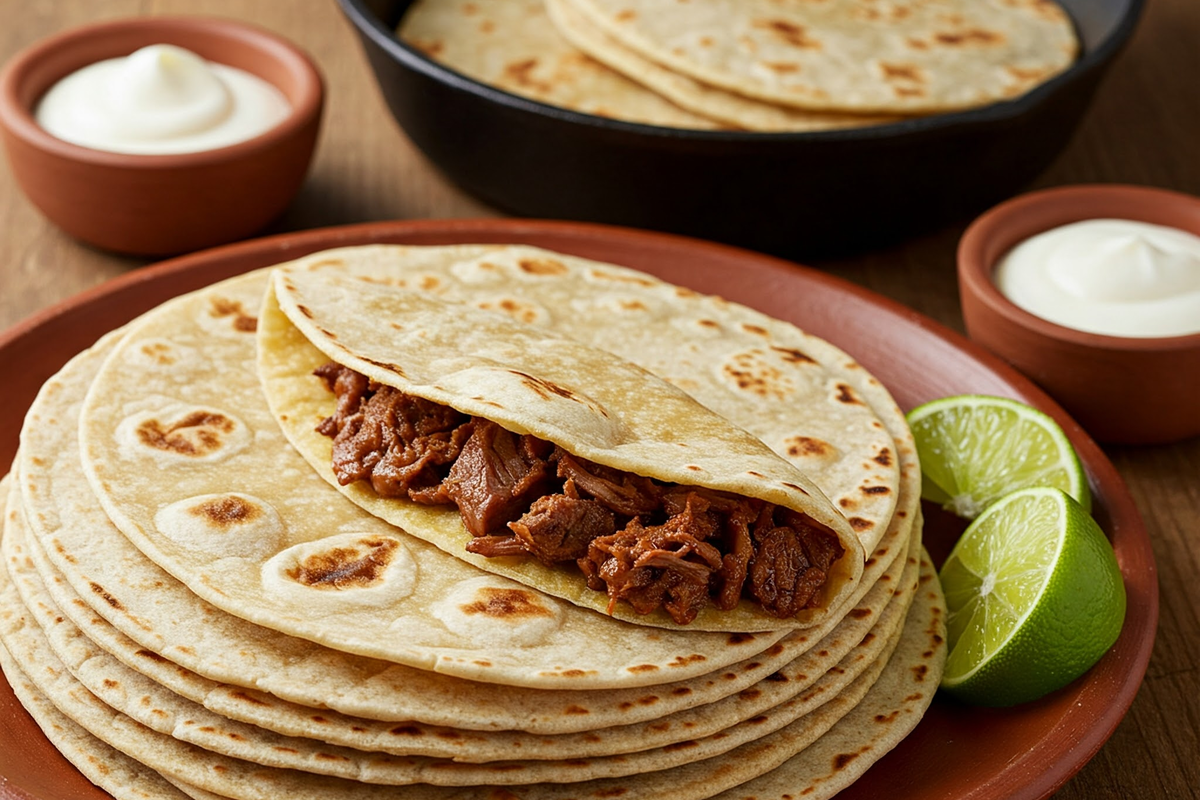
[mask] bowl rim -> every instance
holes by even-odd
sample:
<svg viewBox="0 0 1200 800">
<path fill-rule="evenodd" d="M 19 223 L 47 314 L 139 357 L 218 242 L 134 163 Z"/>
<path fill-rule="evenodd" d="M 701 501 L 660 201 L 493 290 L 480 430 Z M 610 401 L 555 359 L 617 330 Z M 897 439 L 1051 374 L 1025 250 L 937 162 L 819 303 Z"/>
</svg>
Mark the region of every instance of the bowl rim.
<svg viewBox="0 0 1200 800">
<path fill-rule="evenodd" d="M 956 254 L 959 288 L 964 300 L 970 296 L 1012 325 L 1029 330 L 1042 337 L 1085 348 L 1125 352 L 1166 352 L 1200 349 L 1200 332 L 1173 336 L 1151 337 L 1129 337 L 1082 331 L 1047 320 L 1019 307 L 1000 292 L 992 277 L 999 256 L 1030 236 L 1022 236 L 999 252 L 995 259 L 988 261 L 983 254 L 996 238 L 1004 238 L 1016 220 L 1036 209 L 1056 209 L 1062 221 L 1054 221 L 1041 228 L 1039 232 L 1070 223 L 1099 217 L 1069 213 L 1070 208 L 1085 200 L 1100 200 L 1131 208 L 1141 208 L 1149 199 L 1168 203 L 1173 207 L 1193 209 L 1200 220 L 1200 197 L 1159 187 L 1114 183 L 1109 184 L 1082 184 L 1054 187 L 1021 194 L 990 208 L 971 222 L 960 239 Z M 1135 215 L 1141 221 L 1154 223 L 1155 213 Z"/>
<path fill-rule="evenodd" d="M 250 23 L 222 17 L 195 15 L 173 15 L 148 17 L 132 17 L 84 24 L 64 30 L 37 41 L 15 54 L 0 71 L 0 126 L 27 145 L 63 159 L 98 166 L 138 170 L 193 167 L 253 156 L 297 135 L 320 116 L 324 100 L 324 79 L 316 63 L 302 48 L 278 34 Z M 138 32 L 152 30 L 197 32 L 234 42 L 240 47 L 260 52 L 282 66 L 297 79 L 297 102 L 289 98 L 289 110 L 284 119 L 252 138 L 221 147 L 181 153 L 153 154 L 121 153 L 90 148 L 61 139 L 44 130 L 33 117 L 33 106 L 20 102 L 19 94 L 23 79 L 32 68 L 48 56 L 60 50 L 69 50 L 74 43 L 106 37 L 116 32 Z M 88 64 L 82 63 L 73 68 L 78 69 Z"/>
<path fill-rule="evenodd" d="M 1000 101 L 977 108 L 909 118 L 873 126 L 805 132 L 772 132 L 675 128 L 620 120 L 571 110 L 517 95 L 475 79 L 439 63 L 416 48 L 400 40 L 366 5 L 366 0 L 336 0 L 342 11 L 360 32 L 406 67 L 450 87 L 512 109 L 596 129 L 661 138 L 740 143 L 763 142 L 846 142 L 868 140 L 890 140 L 912 135 L 939 133 L 962 127 L 972 127 L 1003 123 L 1019 117 L 1044 104 L 1063 86 L 1084 75 L 1103 68 L 1127 43 L 1141 17 L 1146 0 L 1128 0 L 1125 12 L 1106 38 L 1048 81 L 1013 99 Z"/>
</svg>

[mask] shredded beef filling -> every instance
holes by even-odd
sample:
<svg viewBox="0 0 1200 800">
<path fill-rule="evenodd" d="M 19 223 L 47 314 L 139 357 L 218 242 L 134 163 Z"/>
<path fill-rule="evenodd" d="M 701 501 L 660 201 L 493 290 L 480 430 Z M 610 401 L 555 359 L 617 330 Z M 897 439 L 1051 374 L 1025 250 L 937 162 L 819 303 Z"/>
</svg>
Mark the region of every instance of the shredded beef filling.
<svg viewBox="0 0 1200 800">
<path fill-rule="evenodd" d="M 337 397 L 336 411 L 316 428 L 333 439 L 333 469 L 342 486 L 365 479 L 381 497 L 406 497 L 421 504 L 455 505 L 472 537 L 466 550 L 488 557 L 534 557 L 548 566 L 575 562 L 592 589 L 609 594 L 609 612 L 622 599 L 643 615 L 662 607 L 678 624 L 690 623 L 708 602 L 726 611 L 748 596 L 777 618 L 789 618 L 814 602 L 832 564 L 845 553 L 833 532 L 803 514 L 757 499 L 702 488 L 660 482 L 583 460 L 544 440 L 507 431 L 496 424 L 376 383 L 359 373 L 331 362 L 314 371 Z"/>
</svg>

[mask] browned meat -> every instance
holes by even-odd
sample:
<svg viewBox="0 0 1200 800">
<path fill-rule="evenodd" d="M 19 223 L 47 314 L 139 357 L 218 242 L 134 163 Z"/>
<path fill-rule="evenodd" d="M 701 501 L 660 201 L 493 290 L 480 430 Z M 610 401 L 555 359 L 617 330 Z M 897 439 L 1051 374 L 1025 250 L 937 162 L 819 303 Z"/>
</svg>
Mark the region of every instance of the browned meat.
<svg viewBox="0 0 1200 800">
<path fill-rule="evenodd" d="M 684 509 L 659 526 L 645 527 L 635 518 L 620 533 L 595 539 L 588 550 L 587 560 L 592 562 L 592 569 L 585 569 L 585 573 L 594 579 L 588 583 L 604 583 L 593 588 L 606 588 L 610 598 L 610 608 L 619 599 L 627 600 L 640 613 L 648 613 L 661 605 L 680 625 L 690 622 L 709 600 L 709 587 L 713 574 L 722 567 L 722 555 L 716 547 L 704 540 L 719 530 L 719 520 L 708 512 L 709 503 L 696 492 L 688 495 Z"/>
<path fill-rule="evenodd" d="M 614 512 L 627 516 L 638 516 L 652 513 L 660 507 L 662 489 L 650 479 L 617 470 L 576 458 L 561 448 L 556 448 L 555 455 L 558 465 L 558 477 L 573 481 L 577 489 L 587 494 Z"/>
<path fill-rule="evenodd" d="M 476 419 L 473 432 L 446 478 L 446 492 L 451 500 L 457 504 L 466 527 L 475 536 L 491 535 L 505 530 L 508 522 L 517 517 L 549 488 L 550 470 L 546 459 L 538 454 L 549 449 L 544 443 L 529 435 L 521 436 L 508 431 L 488 420 Z"/>
<path fill-rule="evenodd" d="M 491 535 L 475 537 L 469 540 L 465 546 L 466 551 L 490 558 L 508 556 L 525 557 L 530 555 L 519 539 L 510 535 Z"/>
<path fill-rule="evenodd" d="M 591 589 L 608 592 L 610 611 L 621 600 L 643 615 L 662 608 L 679 624 L 690 623 L 708 602 L 726 611 L 748 595 L 774 616 L 789 618 L 814 601 L 833 563 L 845 553 L 833 533 L 803 514 L 762 501 L 707 489 L 660 482 L 581 459 L 546 441 L 510 432 L 490 420 L 469 417 L 451 408 L 380 385 L 347 368 L 330 363 L 315 372 L 337 396 L 337 410 L 316 429 L 333 439 L 333 467 L 341 484 L 367 479 L 383 497 L 405 496 L 424 504 L 455 504 L 473 537 L 465 549 L 487 557 L 535 557 L 549 566 L 575 561 Z"/>
<path fill-rule="evenodd" d="M 749 526 L 760 515 L 760 511 L 751 503 L 743 501 L 738 507 L 731 512 L 725 523 L 722 567 L 718 574 L 720 587 L 713 599 L 714 605 L 723 610 L 729 610 L 735 607 L 739 601 L 748 572 L 748 567 L 754 553 Z"/>
<path fill-rule="evenodd" d="M 586 556 L 589 545 L 594 538 L 614 534 L 616 524 L 613 514 L 595 501 L 581 499 L 564 494 L 540 496 L 520 519 L 508 525 L 517 540 L 521 542 L 526 550 L 548 565 L 564 561 L 575 561 Z"/>
<path fill-rule="evenodd" d="M 329 361 L 313 373 L 325 380 L 327 386 L 337 397 L 337 407 L 334 415 L 325 419 L 318 428 L 319 433 L 333 438 L 337 433 L 341 422 L 357 411 L 363 396 L 368 390 L 369 380 L 363 374 Z"/>
<path fill-rule="evenodd" d="M 446 503 L 438 488 L 471 433 L 472 425 L 470 418 L 448 407 L 402 393 L 390 387 L 371 384 L 356 404 L 339 400 L 338 412 L 318 429 L 336 428 L 333 445 L 333 469 L 340 483 L 345 485 L 361 479 L 369 480 L 374 490 L 382 497 L 410 497 L 419 502 Z M 340 376 L 334 384 L 339 387 L 344 384 L 357 392 L 358 383 Z"/>
<path fill-rule="evenodd" d="M 804 550 L 805 556 L 812 566 L 825 573 L 829 572 L 834 562 L 843 554 L 844 550 L 835 538 L 818 528 L 812 525 L 810 520 L 787 509 L 789 517 L 787 523 L 799 533 L 798 538 Z"/>
<path fill-rule="evenodd" d="M 769 613 L 781 618 L 789 618 L 805 607 L 825 580 L 825 572 L 811 565 L 806 556 L 796 531 L 792 528 L 775 527 L 757 539 L 757 551 L 750 569 L 750 591 Z"/>
</svg>

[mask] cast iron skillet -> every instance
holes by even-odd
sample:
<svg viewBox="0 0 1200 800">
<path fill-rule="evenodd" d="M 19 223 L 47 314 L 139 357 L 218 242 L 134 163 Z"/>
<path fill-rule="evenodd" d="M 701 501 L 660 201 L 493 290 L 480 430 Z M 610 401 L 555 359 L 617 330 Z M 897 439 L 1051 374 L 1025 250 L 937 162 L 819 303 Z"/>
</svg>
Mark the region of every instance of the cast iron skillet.
<svg viewBox="0 0 1200 800">
<path fill-rule="evenodd" d="M 391 112 L 415 144 L 455 183 L 501 209 L 524 216 L 589 220 L 686 233 L 798 257 L 811 258 L 866 249 L 966 216 L 1020 190 L 1047 166 L 1068 141 L 1108 65 L 1132 33 L 1145 0 L 1060 0 L 1075 20 L 1084 54 L 1069 70 L 1024 97 L 979 109 L 865 129 L 795 134 L 687 131 L 630 123 L 568 111 L 512 95 L 447 69 L 400 41 L 392 33 L 411 0 L 337 0 L 356 29 Z"/>
</svg>

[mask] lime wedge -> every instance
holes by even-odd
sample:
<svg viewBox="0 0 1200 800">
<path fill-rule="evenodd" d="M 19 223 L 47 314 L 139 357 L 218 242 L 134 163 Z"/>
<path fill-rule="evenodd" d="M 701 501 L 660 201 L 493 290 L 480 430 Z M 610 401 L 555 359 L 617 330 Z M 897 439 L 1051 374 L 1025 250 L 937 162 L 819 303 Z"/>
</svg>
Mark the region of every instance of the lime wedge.
<svg viewBox="0 0 1200 800">
<path fill-rule="evenodd" d="M 1031 488 L 1010 494 L 990 506 L 968 527 L 939 572 L 947 602 L 948 657 L 941 687 L 971 703 L 990 706 L 1008 706 L 1034 699 L 1069 683 L 1092 666 L 1115 642 L 1124 620 L 1126 600 L 1123 582 L 1112 548 L 1097 524 L 1078 503 L 1056 488 Z"/>
<path fill-rule="evenodd" d="M 922 497 L 938 504 L 961 517 L 972 519 L 995 500 L 1015 490 L 1033 486 L 1048 486 L 1063 489 L 1089 511 L 1092 499 L 1081 463 L 1061 428 L 1047 415 L 1015 400 L 981 395 L 963 395 L 934 400 L 908 412 L 907 419 L 914 435 L 924 477 Z"/>
</svg>

